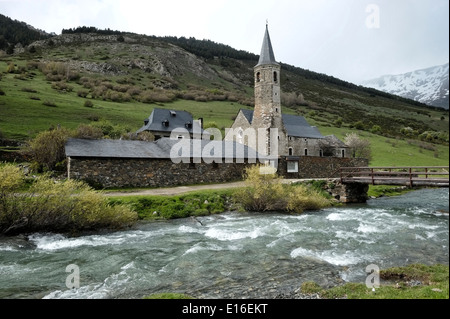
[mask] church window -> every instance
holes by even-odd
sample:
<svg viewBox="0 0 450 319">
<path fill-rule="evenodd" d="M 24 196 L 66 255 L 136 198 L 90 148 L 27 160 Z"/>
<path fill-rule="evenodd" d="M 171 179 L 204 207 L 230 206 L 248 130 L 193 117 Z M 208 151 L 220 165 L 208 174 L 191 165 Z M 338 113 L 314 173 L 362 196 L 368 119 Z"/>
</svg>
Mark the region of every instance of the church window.
<svg viewBox="0 0 450 319">
<path fill-rule="evenodd" d="M 342 157 L 345 157 L 345 149 L 342 149 L 341 154 L 342 152 Z"/>
<path fill-rule="evenodd" d="M 291 146 L 289 149 L 289 156 L 292 156 L 293 154 L 293 149 Z"/>
<path fill-rule="evenodd" d="M 276 84 L 278 81 L 278 76 L 277 72 L 274 72 L 273 75 L 273 79 Z"/>
<path fill-rule="evenodd" d="M 319 156 L 322 157 L 323 157 L 323 151 L 321 148 L 319 151 Z"/>
<path fill-rule="evenodd" d="M 308 149 L 305 148 L 304 151 L 304 156 L 308 156 Z"/>
<path fill-rule="evenodd" d="M 256 82 L 260 82 L 261 80 L 261 73 L 259 72 L 257 72 L 256 77 Z"/>
</svg>

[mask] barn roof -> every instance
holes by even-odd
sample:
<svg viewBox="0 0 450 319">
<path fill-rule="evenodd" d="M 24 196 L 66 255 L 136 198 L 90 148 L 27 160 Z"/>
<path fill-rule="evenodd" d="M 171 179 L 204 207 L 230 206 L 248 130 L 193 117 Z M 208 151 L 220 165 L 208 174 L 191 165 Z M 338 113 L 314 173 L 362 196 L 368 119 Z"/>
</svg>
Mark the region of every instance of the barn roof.
<svg viewBox="0 0 450 319">
<path fill-rule="evenodd" d="M 238 159 L 259 158 L 256 151 L 242 144 L 231 141 L 216 141 L 189 139 L 177 140 L 166 138 L 162 138 L 154 142 L 100 139 L 101 140 L 77 139 L 69 139 L 65 146 L 65 152 L 67 157 L 115 158 L 155 159 L 159 159 L 184 158 L 189 156 L 191 158 L 227 159 L 228 158 Z M 189 154 L 181 152 L 180 147 L 190 150 Z M 180 150 L 176 152 L 171 157 L 171 150 Z"/>
</svg>

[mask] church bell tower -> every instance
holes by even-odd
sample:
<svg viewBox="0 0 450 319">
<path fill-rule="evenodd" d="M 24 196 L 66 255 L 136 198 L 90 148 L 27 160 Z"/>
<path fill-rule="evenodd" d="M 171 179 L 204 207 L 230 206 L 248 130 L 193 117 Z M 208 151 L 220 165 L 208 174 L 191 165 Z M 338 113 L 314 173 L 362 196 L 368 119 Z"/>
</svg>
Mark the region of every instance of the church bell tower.
<svg viewBox="0 0 450 319">
<path fill-rule="evenodd" d="M 266 155 L 276 155 L 270 150 L 274 148 L 272 143 L 276 142 L 278 146 L 278 153 L 281 154 L 285 153 L 286 143 L 286 131 L 282 122 L 281 104 L 280 74 L 281 68 L 280 64 L 276 62 L 270 38 L 267 23 L 260 56 L 258 63 L 254 68 L 254 78 L 255 105 L 252 125 L 254 129 L 259 129 L 263 128 L 267 130 L 266 141 Z M 278 137 L 268 133 L 271 128 L 278 128 Z M 262 141 L 258 141 L 258 144 L 261 145 Z M 272 140 L 276 137 L 276 141 Z"/>
</svg>

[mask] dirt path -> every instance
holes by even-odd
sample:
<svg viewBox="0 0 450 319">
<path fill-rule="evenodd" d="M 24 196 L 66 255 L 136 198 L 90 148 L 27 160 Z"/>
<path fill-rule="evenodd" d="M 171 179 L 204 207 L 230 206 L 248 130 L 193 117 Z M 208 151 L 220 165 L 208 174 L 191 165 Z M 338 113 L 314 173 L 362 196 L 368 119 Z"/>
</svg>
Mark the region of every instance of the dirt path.
<svg viewBox="0 0 450 319">
<path fill-rule="evenodd" d="M 200 185 L 186 186 L 182 186 L 166 188 L 160 188 L 140 190 L 122 191 L 105 191 L 104 194 L 110 197 L 131 196 L 148 195 L 156 195 L 171 196 L 195 191 L 204 190 L 222 189 L 244 187 L 246 183 L 242 182 L 225 183 L 219 184 Z M 297 179 L 293 180 L 289 179 L 285 179 L 282 183 L 291 183 L 296 182 L 301 180 Z"/>
<path fill-rule="evenodd" d="M 159 188 L 142 190 L 124 191 L 109 192 L 107 191 L 104 192 L 105 195 L 111 197 L 128 196 L 151 195 L 160 195 L 171 196 L 194 191 L 203 190 L 222 189 L 242 187 L 244 186 L 244 182 L 235 182 L 233 183 L 216 184 L 206 185 L 182 186 L 167 188 Z"/>
</svg>

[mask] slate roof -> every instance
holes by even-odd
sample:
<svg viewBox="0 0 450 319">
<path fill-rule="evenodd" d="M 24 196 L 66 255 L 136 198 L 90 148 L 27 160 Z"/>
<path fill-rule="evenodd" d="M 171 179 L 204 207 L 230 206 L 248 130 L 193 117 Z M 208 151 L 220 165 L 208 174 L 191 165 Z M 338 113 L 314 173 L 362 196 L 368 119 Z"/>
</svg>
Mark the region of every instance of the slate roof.
<svg viewBox="0 0 450 319">
<path fill-rule="evenodd" d="M 287 131 L 288 136 L 309 138 L 313 138 L 320 139 L 325 138 L 316 127 L 312 126 L 308 123 L 304 117 L 295 115 L 283 114 L 282 117 L 284 125 Z M 253 118 L 253 111 L 244 109 L 241 109 L 241 111 L 245 117 L 251 125 Z"/>
<path fill-rule="evenodd" d="M 163 109 L 155 108 L 152 112 L 148 119 L 145 120 L 144 126 L 139 129 L 136 133 L 139 133 L 143 131 L 160 132 L 164 132 L 170 134 L 174 129 L 179 128 L 183 128 L 188 130 L 192 134 L 195 128 L 195 132 L 201 132 L 203 133 L 198 122 L 193 120 L 192 115 L 188 112 L 184 111 Z"/>
<path fill-rule="evenodd" d="M 181 140 L 176 140 L 168 138 L 162 138 L 154 142 L 135 141 L 125 140 L 116 140 L 102 139 L 98 140 L 80 139 L 69 139 L 65 146 L 65 152 L 67 157 L 115 158 L 154 159 L 171 159 L 171 151 L 174 146 L 180 142 L 189 144 L 182 144 L 185 148 L 190 149 L 190 158 L 196 157 L 224 159 L 231 158 L 236 159 L 259 158 L 256 151 L 242 144 L 232 141 L 216 141 L 187 139 Z M 187 157 L 186 154 L 179 154 L 179 158 Z"/>
<path fill-rule="evenodd" d="M 283 122 L 289 136 L 298 137 L 313 138 L 320 139 L 325 138 L 316 127 L 309 124 L 304 117 L 292 115 L 284 114 L 282 116 Z"/>
<path fill-rule="evenodd" d="M 278 64 L 275 59 L 274 52 L 272 46 L 268 29 L 268 25 L 266 25 L 266 29 L 263 41 L 263 45 L 262 45 L 260 57 L 257 65 L 256 66 L 262 65 L 273 64 L 278 65 Z"/>
<path fill-rule="evenodd" d="M 350 147 L 339 139 L 333 134 L 334 135 L 328 135 L 324 137 L 327 142 L 330 146 L 342 148 L 346 148 Z"/>
</svg>

